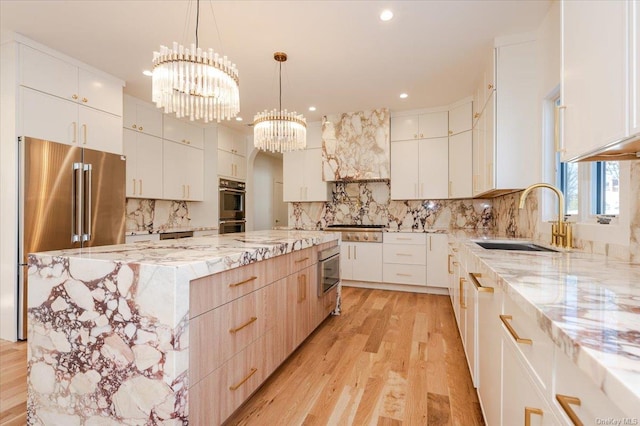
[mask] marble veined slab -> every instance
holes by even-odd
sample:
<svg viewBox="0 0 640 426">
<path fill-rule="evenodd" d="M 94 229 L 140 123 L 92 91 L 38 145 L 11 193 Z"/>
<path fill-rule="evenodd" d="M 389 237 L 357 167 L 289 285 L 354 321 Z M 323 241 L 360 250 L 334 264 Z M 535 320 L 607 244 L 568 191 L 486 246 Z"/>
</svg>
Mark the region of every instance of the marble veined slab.
<svg viewBox="0 0 640 426">
<path fill-rule="evenodd" d="M 362 180 L 390 179 L 390 113 L 386 107 L 372 110 L 324 116 L 322 122 L 322 145 L 323 181 Z"/>
<path fill-rule="evenodd" d="M 477 233 L 457 231 L 451 234 L 461 242 L 461 254 L 469 253 L 477 257 L 500 277 L 498 284 L 524 310 L 553 341 L 557 350 L 563 351 L 605 394 L 629 415 L 638 414 L 640 403 L 640 266 L 633 263 L 608 259 L 602 255 L 582 253 L 573 251 L 536 253 L 483 249 L 468 239 L 478 237 Z"/>
<path fill-rule="evenodd" d="M 189 284 L 191 280 L 339 239 L 339 234 L 331 232 L 276 230 L 196 238 L 57 251 L 29 255 L 28 277 L 28 424 L 35 425 L 181 425 L 188 423 L 189 299 Z"/>
</svg>

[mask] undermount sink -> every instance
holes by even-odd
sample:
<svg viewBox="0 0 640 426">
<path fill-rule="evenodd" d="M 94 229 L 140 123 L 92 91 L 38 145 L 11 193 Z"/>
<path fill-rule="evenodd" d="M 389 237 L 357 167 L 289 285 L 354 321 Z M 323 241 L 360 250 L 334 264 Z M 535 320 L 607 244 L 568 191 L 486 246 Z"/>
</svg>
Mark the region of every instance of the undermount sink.
<svg viewBox="0 0 640 426">
<path fill-rule="evenodd" d="M 486 241 L 480 242 L 476 241 L 475 243 L 480 246 L 486 249 L 495 250 L 503 250 L 526 251 L 549 252 L 557 252 L 555 250 L 542 246 L 528 242 L 506 241 Z"/>
</svg>

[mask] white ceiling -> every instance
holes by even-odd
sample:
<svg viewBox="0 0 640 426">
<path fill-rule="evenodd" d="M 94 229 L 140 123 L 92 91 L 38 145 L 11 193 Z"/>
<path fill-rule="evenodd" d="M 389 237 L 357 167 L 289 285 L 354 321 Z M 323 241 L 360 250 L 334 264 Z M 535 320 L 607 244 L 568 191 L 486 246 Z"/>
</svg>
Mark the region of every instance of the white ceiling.
<svg viewBox="0 0 640 426">
<path fill-rule="evenodd" d="M 552 0 L 363 1 L 200 1 L 199 45 L 226 54 L 238 67 L 240 76 L 241 111 L 244 130 L 256 112 L 277 107 L 278 99 L 277 63 L 273 59 L 273 51 L 285 51 L 290 58 L 283 66 L 283 107 L 304 114 L 308 121 L 319 121 L 322 115 L 381 107 L 387 107 L 394 111 L 441 106 L 472 95 L 494 38 L 537 29 L 549 8 Z M 176 41 L 187 45 L 195 41 L 195 0 L 165 1 L 150 0 L 20 1 L 0 0 L 0 28 L 17 32 L 126 81 L 125 93 L 151 101 L 151 79 L 142 75 L 142 70 L 150 69 L 153 50 Z M 396 14 L 390 22 L 381 22 L 377 16 L 386 7 Z M 317 112 L 308 112 L 309 105 L 317 106 Z M 410 96 L 403 100 L 398 97 L 402 91 Z M 220 37 L 215 32 L 214 13 Z"/>
</svg>

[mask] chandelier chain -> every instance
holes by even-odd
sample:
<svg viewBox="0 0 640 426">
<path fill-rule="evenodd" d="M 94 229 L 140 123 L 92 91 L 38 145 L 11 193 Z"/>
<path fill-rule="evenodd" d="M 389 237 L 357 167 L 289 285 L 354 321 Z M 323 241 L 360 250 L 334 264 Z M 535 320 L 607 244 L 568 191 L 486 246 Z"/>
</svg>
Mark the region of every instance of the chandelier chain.
<svg viewBox="0 0 640 426">
<path fill-rule="evenodd" d="M 200 0 L 197 0 L 196 5 L 196 20 L 195 33 L 196 49 L 199 47 L 198 36 L 199 21 L 200 5 Z"/>
</svg>

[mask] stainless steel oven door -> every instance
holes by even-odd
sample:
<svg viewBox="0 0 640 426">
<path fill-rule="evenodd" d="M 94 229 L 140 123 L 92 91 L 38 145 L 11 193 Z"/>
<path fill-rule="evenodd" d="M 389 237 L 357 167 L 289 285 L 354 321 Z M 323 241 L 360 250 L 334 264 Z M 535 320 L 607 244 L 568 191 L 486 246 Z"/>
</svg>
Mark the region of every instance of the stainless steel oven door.
<svg viewBox="0 0 640 426">
<path fill-rule="evenodd" d="M 219 220 L 241 220 L 245 218 L 245 191 L 239 191 L 241 190 L 219 188 Z"/>
<path fill-rule="evenodd" d="M 318 274 L 318 296 L 320 297 L 335 287 L 340 281 L 340 250 L 339 246 L 335 246 L 319 253 Z"/>
<path fill-rule="evenodd" d="M 226 221 L 219 221 L 219 234 L 237 233 L 241 232 L 245 232 L 245 220 L 238 221 L 234 220 L 228 220 Z"/>
</svg>

